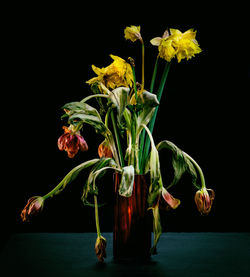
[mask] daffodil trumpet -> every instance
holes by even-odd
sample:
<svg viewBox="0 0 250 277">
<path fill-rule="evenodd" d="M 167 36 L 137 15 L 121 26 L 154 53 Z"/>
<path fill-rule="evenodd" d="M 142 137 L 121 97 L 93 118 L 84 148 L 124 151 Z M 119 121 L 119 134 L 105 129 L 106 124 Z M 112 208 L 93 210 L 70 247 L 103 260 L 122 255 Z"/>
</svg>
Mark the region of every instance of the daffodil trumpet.
<svg viewBox="0 0 250 277">
<path fill-rule="evenodd" d="M 92 65 L 92 70 L 96 75 L 87 81 L 93 94 L 86 96 L 81 100 L 64 104 L 62 108 L 64 112 L 62 119 L 67 120 L 63 128 L 64 132 L 57 141 L 58 148 L 71 159 L 78 155 L 82 154 L 92 147 L 83 137 L 87 125 L 93 127 L 103 139 L 96 151 L 98 157 L 81 163 L 70 171 L 52 190 L 43 196 L 34 196 L 30 198 L 21 213 L 22 221 L 30 221 L 32 217 L 38 214 L 43 210 L 45 201 L 62 192 L 68 184 L 72 183 L 82 170 L 89 169 L 89 175 L 83 187 L 81 200 L 84 204 L 95 208 L 95 217 L 97 237 L 95 247 L 97 259 L 102 263 L 106 255 L 106 240 L 101 234 L 98 208 L 103 204 L 98 203 L 98 186 L 100 178 L 104 175 L 107 170 L 113 170 L 120 173 L 119 197 L 131 197 L 134 189 L 135 174 L 150 174 L 150 182 L 147 197 L 147 207 L 153 214 L 153 222 L 154 241 L 150 254 L 156 254 L 156 249 L 162 230 L 160 219 L 160 209 L 167 210 L 175 209 L 180 205 L 181 201 L 173 196 L 171 190 L 178 182 L 185 172 L 189 173 L 191 177 L 190 181 L 197 190 L 194 198 L 198 211 L 203 215 L 207 215 L 211 210 L 215 195 L 213 189 L 206 189 L 205 178 L 201 168 L 193 158 L 170 141 L 165 140 L 155 144 L 153 134 L 155 122 L 169 72 L 171 63 L 176 59 L 179 64 L 184 59 L 189 60 L 202 51 L 196 39 L 196 31 L 190 29 L 183 33 L 176 29 L 170 29 L 165 31 L 162 37 L 155 37 L 150 41 L 152 45 L 157 47 L 158 51 L 152 75 L 150 86 L 148 92 L 145 77 L 145 47 L 140 26 L 131 25 L 124 30 L 125 39 L 135 42 L 139 40 L 141 44 L 141 84 L 136 81 L 136 61 L 132 58 L 125 59 L 111 54 L 112 63 L 103 68 Z M 159 154 L 164 148 L 172 152 L 173 180 L 166 188 L 161 173 Z M 159 87 L 155 89 L 156 78 L 161 73 Z M 162 73 L 159 69 L 160 61 L 166 63 Z M 96 99 L 95 105 L 89 104 L 91 99 Z"/>
</svg>

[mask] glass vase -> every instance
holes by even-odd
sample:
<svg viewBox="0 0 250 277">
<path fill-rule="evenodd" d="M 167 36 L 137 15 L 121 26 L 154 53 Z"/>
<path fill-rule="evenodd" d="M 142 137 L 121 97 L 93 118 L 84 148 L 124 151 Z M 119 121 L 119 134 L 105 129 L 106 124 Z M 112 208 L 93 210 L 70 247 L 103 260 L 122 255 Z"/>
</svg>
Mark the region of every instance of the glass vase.
<svg viewBox="0 0 250 277">
<path fill-rule="evenodd" d="M 133 192 L 131 197 L 124 197 L 119 195 L 119 188 L 121 176 L 119 173 L 114 173 L 114 187 L 115 191 L 114 200 L 114 213 L 113 236 L 113 255 L 115 260 L 125 260 L 138 259 L 142 260 L 149 259 L 150 255 L 152 220 L 150 211 L 148 211 L 147 200 L 150 179 L 149 175 L 135 175 L 134 182 Z"/>
</svg>

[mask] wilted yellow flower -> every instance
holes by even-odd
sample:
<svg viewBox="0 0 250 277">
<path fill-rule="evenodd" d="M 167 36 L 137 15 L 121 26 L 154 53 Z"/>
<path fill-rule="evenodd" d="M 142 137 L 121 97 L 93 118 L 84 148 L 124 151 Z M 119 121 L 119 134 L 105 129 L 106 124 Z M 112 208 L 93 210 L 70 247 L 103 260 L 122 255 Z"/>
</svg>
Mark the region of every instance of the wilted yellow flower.
<svg viewBox="0 0 250 277">
<path fill-rule="evenodd" d="M 132 69 L 129 63 L 126 62 L 126 61 L 119 57 L 114 55 L 110 55 L 110 57 L 115 61 L 108 66 L 104 68 L 99 68 L 93 65 L 92 66 L 93 71 L 98 75 L 98 76 L 91 79 L 87 81 L 88 84 L 92 84 L 102 82 L 107 88 L 112 89 L 123 86 L 126 87 L 131 87 L 133 84 L 133 78 Z"/>
<path fill-rule="evenodd" d="M 142 40 L 142 38 L 140 32 L 140 26 L 136 26 L 132 25 L 130 27 L 126 27 L 124 31 L 125 37 L 125 39 L 128 39 L 132 41 L 133 42 L 135 42 L 138 38 L 141 42 Z"/>
<path fill-rule="evenodd" d="M 172 58 L 176 55 L 176 51 L 172 44 L 172 40 L 164 39 L 163 38 L 158 48 L 159 50 L 159 56 L 169 62 L 170 62 Z"/>
<path fill-rule="evenodd" d="M 191 29 L 183 33 L 177 29 L 170 29 L 170 36 L 167 31 L 164 34 L 162 38 L 157 37 L 151 40 L 151 43 L 156 46 L 158 46 L 159 54 L 160 57 L 168 61 L 169 61 L 176 56 L 176 57 L 179 63 L 181 60 L 186 58 L 187 60 L 193 57 L 202 51 L 198 44 L 198 43 L 195 38 L 197 32 L 192 29 Z"/>
</svg>

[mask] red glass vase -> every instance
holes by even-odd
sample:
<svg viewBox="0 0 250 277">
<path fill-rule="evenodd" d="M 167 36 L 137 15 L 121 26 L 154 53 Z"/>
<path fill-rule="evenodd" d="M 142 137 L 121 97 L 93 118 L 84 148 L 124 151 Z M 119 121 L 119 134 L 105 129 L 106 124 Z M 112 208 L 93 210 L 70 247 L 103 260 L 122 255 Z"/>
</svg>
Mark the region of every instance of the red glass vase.
<svg viewBox="0 0 250 277">
<path fill-rule="evenodd" d="M 150 211 L 148 211 L 147 200 L 148 192 L 150 181 L 149 175 L 135 175 L 132 197 L 124 197 L 119 195 L 119 188 L 121 176 L 119 173 L 115 173 L 114 176 L 115 191 L 114 204 L 114 217 L 113 240 L 113 255 L 115 260 L 124 259 L 147 259 L 150 257 L 151 239 L 152 220 L 150 215 Z"/>
</svg>

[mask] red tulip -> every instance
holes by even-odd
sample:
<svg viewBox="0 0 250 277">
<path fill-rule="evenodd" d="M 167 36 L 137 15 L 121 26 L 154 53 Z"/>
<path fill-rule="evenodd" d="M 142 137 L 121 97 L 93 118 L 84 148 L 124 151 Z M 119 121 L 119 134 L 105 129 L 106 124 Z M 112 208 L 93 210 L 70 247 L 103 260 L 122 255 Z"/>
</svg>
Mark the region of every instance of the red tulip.
<svg viewBox="0 0 250 277">
<path fill-rule="evenodd" d="M 197 206 L 198 211 L 203 215 L 207 215 L 211 210 L 212 205 L 215 195 L 214 191 L 211 189 L 201 188 L 203 189 L 198 190 L 195 195 L 195 202 Z"/>
<path fill-rule="evenodd" d="M 42 211 L 44 203 L 44 198 L 39 196 L 34 196 L 29 199 L 26 205 L 22 211 L 21 213 L 21 217 L 24 223 L 25 222 L 29 222 L 32 217 L 38 214 Z"/>
<path fill-rule="evenodd" d="M 75 133 L 68 128 L 64 126 L 63 125 L 64 133 L 64 134 L 59 137 L 58 142 L 58 146 L 59 150 L 63 151 L 64 150 L 68 153 L 68 157 L 71 158 L 72 158 L 76 155 L 79 150 L 82 151 L 86 151 L 88 150 L 88 146 L 86 142 L 83 137 L 78 133 L 80 132 Z"/>
</svg>

